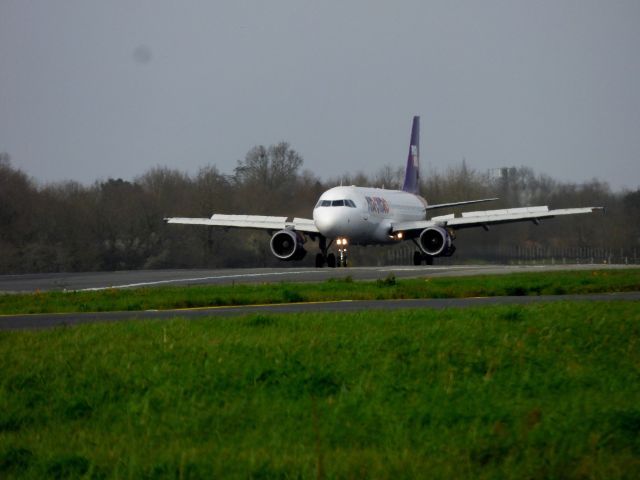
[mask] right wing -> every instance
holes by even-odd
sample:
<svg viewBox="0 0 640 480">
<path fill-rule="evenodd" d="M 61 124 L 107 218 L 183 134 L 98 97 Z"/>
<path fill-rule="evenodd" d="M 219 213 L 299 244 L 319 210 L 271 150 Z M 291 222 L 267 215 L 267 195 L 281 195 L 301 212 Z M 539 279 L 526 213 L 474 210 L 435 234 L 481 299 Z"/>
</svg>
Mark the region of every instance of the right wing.
<svg viewBox="0 0 640 480">
<path fill-rule="evenodd" d="M 166 223 L 175 224 L 203 225 L 224 227 L 231 228 L 247 228 L 273 230 L 291 229 L 307 233 L 318 233 L 318 230 L 314 223 L 311 219 L 272 216 L 215 214 L 208 218 L 199 218 L 175 217 L 165 218 Z"/>
</svg>

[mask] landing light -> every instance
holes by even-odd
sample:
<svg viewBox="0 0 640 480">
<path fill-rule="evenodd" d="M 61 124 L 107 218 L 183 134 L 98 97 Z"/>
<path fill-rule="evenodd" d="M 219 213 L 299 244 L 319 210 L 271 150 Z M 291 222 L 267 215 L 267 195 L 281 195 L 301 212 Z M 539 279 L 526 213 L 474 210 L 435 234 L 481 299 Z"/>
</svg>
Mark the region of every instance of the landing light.
<svg viewBox="0 0 640 480">
<path fill-rule="evenodd" d="M 348 242 L 347 243 L 347 239 L 338 238 L 336 241 L 337 245 L 340 246 L 342 245 L 346 246 Z"/>
<path fill-rule="evenodd" d="M 404 233 L 400 232 L 397 235 L 397 239 L 400 240 L 403 238 L 403 234 Z"/>
</svg>

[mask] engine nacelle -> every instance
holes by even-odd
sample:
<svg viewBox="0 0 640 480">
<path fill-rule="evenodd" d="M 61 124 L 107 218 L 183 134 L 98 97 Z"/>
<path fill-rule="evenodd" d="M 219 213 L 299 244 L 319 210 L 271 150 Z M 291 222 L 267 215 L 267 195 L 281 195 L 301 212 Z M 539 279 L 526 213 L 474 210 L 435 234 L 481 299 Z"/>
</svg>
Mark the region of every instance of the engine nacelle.
<svg viewBox="0 0 640 480">
<path fill-rule="evenodd" d="M 304 238 L 297 232 L 290 230 L 280 230 L 273 235 L 270 242 L 270 247 L 273 255 L 282 260 L 302 260 L 306 254 L 306 250 L 303 248 Z"/>
<path fill-rule="evenodd" d="M 430 256 L 451 256 L 455 250 L 455 248 L 452 243 L 451 235 L 444 228 L 437 226 L 429 227 L 422 231 L 419 238 L 419 243 L 420 247 L 424 253 Z"/>
</svg>

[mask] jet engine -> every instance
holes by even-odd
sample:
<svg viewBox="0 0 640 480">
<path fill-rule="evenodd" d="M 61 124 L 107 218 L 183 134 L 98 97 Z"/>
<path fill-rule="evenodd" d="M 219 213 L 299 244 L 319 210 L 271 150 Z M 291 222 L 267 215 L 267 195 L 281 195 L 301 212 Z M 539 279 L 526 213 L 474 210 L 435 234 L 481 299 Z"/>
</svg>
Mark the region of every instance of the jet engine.
<svg viewBox="0 0 640 480">
<path fill-rule="evenodd" d="M 297 232 L 290 230 L 280 230 L 273 235 L 270 242 L 270 247 L 273 255 L 282 260 L 302 260 L 306 254 L 306 251 L 303 247 L 304 237 Z"/>
<path fill-rule="evenodd" d="M 430 256 L 451 256 L 455 250 L 455 247 L 452 243 L 452 237 L 446 229 L 438 226 L 432 226 L 434 227 L 429 227 L 422 231 L 419 238 L 419 243 L 420 247 L 424 253 Z"/>
</svg>

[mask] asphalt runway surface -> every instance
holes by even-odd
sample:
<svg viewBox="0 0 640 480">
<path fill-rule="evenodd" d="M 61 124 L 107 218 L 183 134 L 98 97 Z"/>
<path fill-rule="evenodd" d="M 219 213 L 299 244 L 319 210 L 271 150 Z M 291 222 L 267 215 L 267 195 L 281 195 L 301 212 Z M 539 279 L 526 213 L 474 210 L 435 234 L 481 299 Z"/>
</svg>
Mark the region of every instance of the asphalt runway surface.
<svg viewBox="0 0 640 480">
<path fill-rule="evenodd" d="M 467 266 L 397 266 L 324 269 L 302 268 L 280 268 L 213 270 L 163 270 L 46 274 L 10 275 L 0 276 L 0 292 L 11 293 L 28 293 L 38 291 L 93 291 L 116 288 L 133 288 L 178 285 L 217 285 L 237 283 L 301 282 L 320 281 L 349 276 L 356 280 L 371 280 L 382 279 L 392 274 L 399 278 L 432 277 L 569 270 L 621 269 L 635 267 L 623 265 L 541 265 L 535 266 L 471 265 Z M 582 295 L 493 297 L 458 299 L 431 299 L 364 301 L 338 301 L 266 305 L 197 308 L 189 309 L 138 311 L 13 315 L 0 315 L 0 329 L 34 329 L 77 325 L 87 323 L 127 320 L 214 317 L 253 314 L 274 314 L 316 312 L 333 312 L 337 314 L 365 310 L 383 310 L 421 308 L 460 308 L 495 304 L 513 305 L 570 300 L 592 301 L 597 300 L 640 300 L 640 292 Z"/>
<path fill-rule="evenodd" d="M 7 275 L 0 276 L 0 293 L 23 293 L 54 290 L 65 291 L 99 290 L 113 288 L 126 288 L 189 285 L 216 285 L 238 283 L 310 282 L 350 276 L 355 280 L 371 280 L 382 279 L 393 273 L 398 278 L 454 276 L 568 270 L 586 270 L 618 268 L 638 268 L 638 266 L 593 264 L 589 265 L 538 265 L 520 266 L 486 265 L 428 266 L 396 266 L 337 268 L 278 268 L 195 270 L 150 270 L 74 273 Z"/>
<path fill-rule="evenodd" d="M 223 317 L 254 314 L 281 314 L 321 312 L 329 312 L 338 315 L 352 312 L 377 310 L 462 308 L 492 305 L 525 305 L 535 303 L 545 303 L 570 300 L 579 301 L 589 301 L 640 300 L 640 292 L 576 295 L 489 297 L 454 299 L 419 299 L 311 302 L 286 304 L 193 308 L 187 309 L 108 312 L 14 315 L 0 315 L 0 330 L 37 329 L 56 327 L 67 327 L 89 323 L 129 320 L 154 320 L 178 318 L 193 319 L 207 317 Z"/>
</svg>

